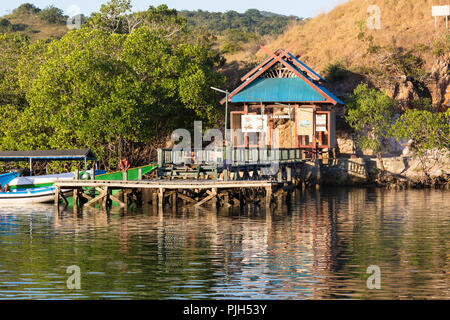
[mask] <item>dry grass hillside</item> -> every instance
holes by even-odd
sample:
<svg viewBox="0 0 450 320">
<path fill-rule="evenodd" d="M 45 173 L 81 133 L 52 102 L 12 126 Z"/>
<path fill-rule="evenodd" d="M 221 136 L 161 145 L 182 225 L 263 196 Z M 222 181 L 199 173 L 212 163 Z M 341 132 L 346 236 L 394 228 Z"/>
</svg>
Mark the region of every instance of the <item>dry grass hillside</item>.
<svg viewBox="0 0 450 320">
<path fill-rule="evenodd" d="M 369 5 L 378 5 L 381 10 L 381 30 L 366 30 L 367 34 L 373 36 L 376 44 L 384 46 L 393 45 L 414 49 L 420 44 L 432 46 L 434 40 L 440 38 L 445 31 L 445 22 L 444 18 L 439 18 L 439 28 L 435 28 L 434 19 L 431 15 L 431 6 L 448 4 L 448 0 L 354 0 L 340 5 L 327 14 L 322 14 L 316 17 L 303 26 L 293 27 L 268 46 L 272 49 L 282 47 L 286 48 L 292 46 L 296 52 L 302 54 L 303 58 L 319 69 L 323 68 L 326 64 L 335 59 L 341 59 L 351 64 L 359 63 L 362 59 L 361 41 L 358 40 L 359 29 L 358 22 L 365 21 L 371 16 L 367 12 Z"/>
<path fill-rule="evenodd" d="M 301 55 L 303 60 L 316 70 L 323 73 L 329 64 L 338 61 L 354 76 L 348 78 L 347 85 L 335 86 L 339 95 L 344 96 L 362 78 L 374 82 L 376 86 L 383 87 L 391 96 L 403 98 L 407 97 L 424 96 L 432 98 L 434 103 L 439 103 L 441 99 L 441 91 L 445 89 L 450 79 L 448 70 L 450 43 L 450 30 L 445 30 L 445 18 L 438 18 L 439 26 L 435 29 L 435 23 L 431 13 L 431 6 L 450 4 L 449 0 L 351 0 L 338 6 L 327 14 L 321 14 L 300 26 L 294 26 L 276 39 L 265 46 L 271 49 L 294 47 L 293 52 Z M 428 75 L 421 80 L 427 88 L 421 91 L 408 83 L 408 73 L 403 78 L 403 84 L 398 82 L 402 74 L 387 66 L 388 56 L 394 53 L 399 54 L 407 52 L 420 59 L 423 63 L 410 62 L 412 68 L 415 63 Z M 367 11 L 370 5 L 377 5 L 381 10 L 381 30 L 368 29 L 366 22 L 370 15 Z M 256 55 L 257 60 L 263 59 L 266 55 L 261 49 Z M 395 78 L 376 77 L 383 73 L 388 74 L 395 74 Z"/>
<path fill-rule="evenodd" d="M 12 14 L 1 17 L 3 19 L 7 19 L 14 27 L 17 31 L 16 32 L 29 36 L 31 41 L 40 40 L 44 40 L 50 38 L 60 38 L 68 31 L 67 27 L 65 23 L 61 23 L 51 24 L 44 21 L 40 18 L 38 13 L 27 13 L 23 14 Z"/>
</svg>

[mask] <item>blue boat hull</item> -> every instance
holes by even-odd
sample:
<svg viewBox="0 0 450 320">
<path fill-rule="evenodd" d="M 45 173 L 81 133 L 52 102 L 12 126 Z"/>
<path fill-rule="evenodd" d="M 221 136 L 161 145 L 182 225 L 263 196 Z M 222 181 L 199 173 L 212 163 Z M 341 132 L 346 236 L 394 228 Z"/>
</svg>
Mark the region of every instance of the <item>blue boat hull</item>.
<svg viewBox="0 0 450 320">
<path fill-rule="evenodd" d="M 43 203 L 50 202 L 54 201 L 56 187 L 51 186 L 51 187 L 34 188 L 26 189 L 16 189 L 6 192 L 0 192 L 0 205 L 5 204 L 14 204 L 37 203 Z M 62 190 L 66 195 L 69 191 Z"/>
</svg>

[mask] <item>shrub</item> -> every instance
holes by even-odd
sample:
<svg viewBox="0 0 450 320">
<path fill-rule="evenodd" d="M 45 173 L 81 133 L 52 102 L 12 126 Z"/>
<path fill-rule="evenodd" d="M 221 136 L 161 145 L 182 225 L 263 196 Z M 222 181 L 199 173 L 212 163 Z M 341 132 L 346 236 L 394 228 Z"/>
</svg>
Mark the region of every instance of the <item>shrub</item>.
<svg viewBox="0 0 450 320">
<path fill-rule="evenodd" d="M 433 49 L 432 51 L 435 56 L 439 57 L 444 55 L 448 52 L 450 51 L 450 33 L 448 33 L 442 35 L 442 39 L 434 41 L 433 44 Z"/>
<path fill-rule="evenodd" d="M 429 150 L 450 150 L 450 141 L 448 137 L 450 136 L 450 111 L 443 113 L 435 113 L 424 110 L 409 110 L 399 118 L 392 127 L 389 133 L 390 135 L 398 140 L 407 139 L 413 139 L 412 149 L 422 165 L 422 170 L 425 175 L 430 177 L 428 170 L 433 166 L 428 154 Z"/>
<path fill-rule="evenodd" d="M 330 63 L 325 67 L 324 71 L 326 80 L 333 83 L 339 81 L 343 80 L 347 77 L 348 71 L 343 65 L 340 61 L 336 61 L 332 63 Z"/>
<path fill-rule="evenodd" d="M 419 99 L 415 99 L 410 102 L 410 109 L 420 110 L 427 111 L 431 111 L 433 110 L 433 106 L 432 101 L 430 98 L 417 98 Z"/>
<path fill-rule="evenodd" d="M 387 134 L 392 122 L 396 101 L 392 99 L 384 93 L 370 87 L 366 84 L 361 83 L 348 98 L 347 104 L 348 112 L 346 119 L 348 123 L 358 134 L 356 141 L 359 149 L 373 149 L 376 153 L 381 165 L 380 180 L 385 171 L 382 159 L 382 149 L 383 141 L 387 138 Z"/>
<path fill-rule="evenodd" d="M 39 13 L 41 19 L 47 22 L 52 24 L 61 23 L 65 22 L 65 18 L 62 10 L 53 6 L 48 6 Z"/>
<path fill-rule="evenodd" d="M 13 26 L 10 22 L 9 20 L 5 19 L 0 19 L 0 33 L 5 33 L 13 31 Z"/>
<path fill-rule="evenodd" d="M 450 150 L 450 141 L 448 138 L 450 135 L 450 112 L 444 113 L 435 113 L 424 110 L 408 110 L 398 119 L 392 127 L 390 134 L 398 140 L 405 139 L 414 139 L 414 149 L 419 155 L 424 153 L 425 151 L 434 149 L 443 150 L 443 149 Z"/>
<path fill-rule="evenodd" d="M 35 14 L 40 12 L 41 10 L 32 4 L 28 3 L 27 3 L 20 5 L 20 6 L 13 10 L 13 15 L 14 15 Z"/>
</svg>

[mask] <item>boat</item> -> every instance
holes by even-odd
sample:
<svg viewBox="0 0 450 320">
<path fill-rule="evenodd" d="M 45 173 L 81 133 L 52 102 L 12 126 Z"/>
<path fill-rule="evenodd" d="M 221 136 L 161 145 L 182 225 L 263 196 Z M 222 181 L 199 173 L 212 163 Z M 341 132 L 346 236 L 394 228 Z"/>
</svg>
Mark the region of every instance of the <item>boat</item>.
<svg viewBox="0 0 450 320">
<path fill-rule="evenodd" d="M 127 180 L 130 181 L 137 181 L 139 178 L 139 172 L 140 170 L 142 176 L 154 170 L 158 167 L 156 164 L 151 164 L 145 166 L 133 168 L 127 170 Z M 124 179 L 123 172 L 124 171 L 118 171 L 114 172 L 101 174 L 96 174 L 94 178 L 96 180 L 103 180 L 101 181 L 107 180 L 111 181 L 114 180 L 118 180 L 122 181 Z"/>
<path fill-rule="evenodd" d="M 5 174 L 0 174 L 0 182 L 1 186 L 8 184 L 9 190 L 5 192 L 0 192 L 0 204 L 17 204 L 44 203 L 54 201 L 56 187 L 53 186 L 55 182 L 60 181 L 75 180 L 75 173 L 68 173 L 49 175 L 20 177 L 20 173 L 10 172 Z M 153 164 L 127 170 L 127 180 L 138 180 L 140 175 L 144 175 L 156 169 L 157 165 Z M 102 170 L 94 170 L 94 180 L 123 180 L 123 171 L 108 173 Z M 92 179 L 88 171 L 81 171 L 79 175 L 78 179 Z M 60 191 L 68 198 L 73 191 L 64 189 Z"/>
<path fill-rule="evenodd" d="M 6 185 L 10 186 L 11 183 L 15 182 L 14 188 L 8 188 L 8 191 L 0 191 L 0 204 L 17 204 L 40 203 L 50 202 L 54 200 L 55 190 L 57 189 L 53 185 L 49 186 L 37 187 L 30 187 L 16 188 L 19 186 L 17 184 L 20 180 L 19 173 L 11 172 L 0 175 L 0 182 L 2 189 Z M 63 190 L 62 192 L 67 194 L 70 193 L 70 190 Z M 28 184 L 31 181 L 26 180 Z M 46 181 L 50 178 L 47 177 L 45 181 Z M 36 178 L 34 177 L 26 177 L 29 178 Z"/>
<path fill-rule="evenodd" d="M 47 175 L 37 176 L 18 176 L 10 181 L 9 185 L 11 190 L 18 189 L 26 189 L 47 187 L 51 187 L 57 181 L 65 181 L 74 179 L 74 173 L 64 173 L 62 174 Z"/>
<path fill-rule="evenodd" d="M 50 202 L 54 201 L 56 187 L 53 186 L 49 187 L 34 188 L 24 189 L 17 189 L 11 190 L 7 192 L 0 192 L 0 204 L 20 204 L 39 203 L 43 203 Z M 65 193 L 70 192 L 69 190 Z"/>
</svg>

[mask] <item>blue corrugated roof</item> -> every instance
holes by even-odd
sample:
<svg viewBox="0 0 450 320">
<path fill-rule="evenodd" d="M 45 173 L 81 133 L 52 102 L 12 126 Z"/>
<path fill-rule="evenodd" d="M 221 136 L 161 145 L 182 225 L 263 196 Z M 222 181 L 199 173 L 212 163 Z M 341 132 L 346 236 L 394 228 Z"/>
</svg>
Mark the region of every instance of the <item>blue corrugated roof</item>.
<svg viewBox="0 0 450 320">
<path fill-rule="evenodd" d="M 296 61 L 306 69 L 310 73 L 317 77 L 317 78 L 321 80 L 326 81 L 326 80 L 313 70 L 301 61 L 295 57 L 295 56 L 290 53 L 288 53 L 289 56 Z"/>
<path fill-rule="evenodd" d="M 262 100 L 264 102 L 301 102 L 322 101 L 326 101 L 326 98 L 309 85 L 303 79 L 295 77 L 296 78 L 259 78 L 255 80 L 250 84 L 231 98 L 231 103 L 248 102 L 253 102 Z M 339 99 L 336 98 L 340 104 Z M 334 97 L 331 94 L 330 97 Z"/>
<path fill-rule="evenodd" d="M 316 84 L 316 86 L 331 98 L 337 102 L 339 104 L 345 105 L 344 104 L 344 102 L 343 102 L 327 89 L 324 87 Z"/>
</svg>

